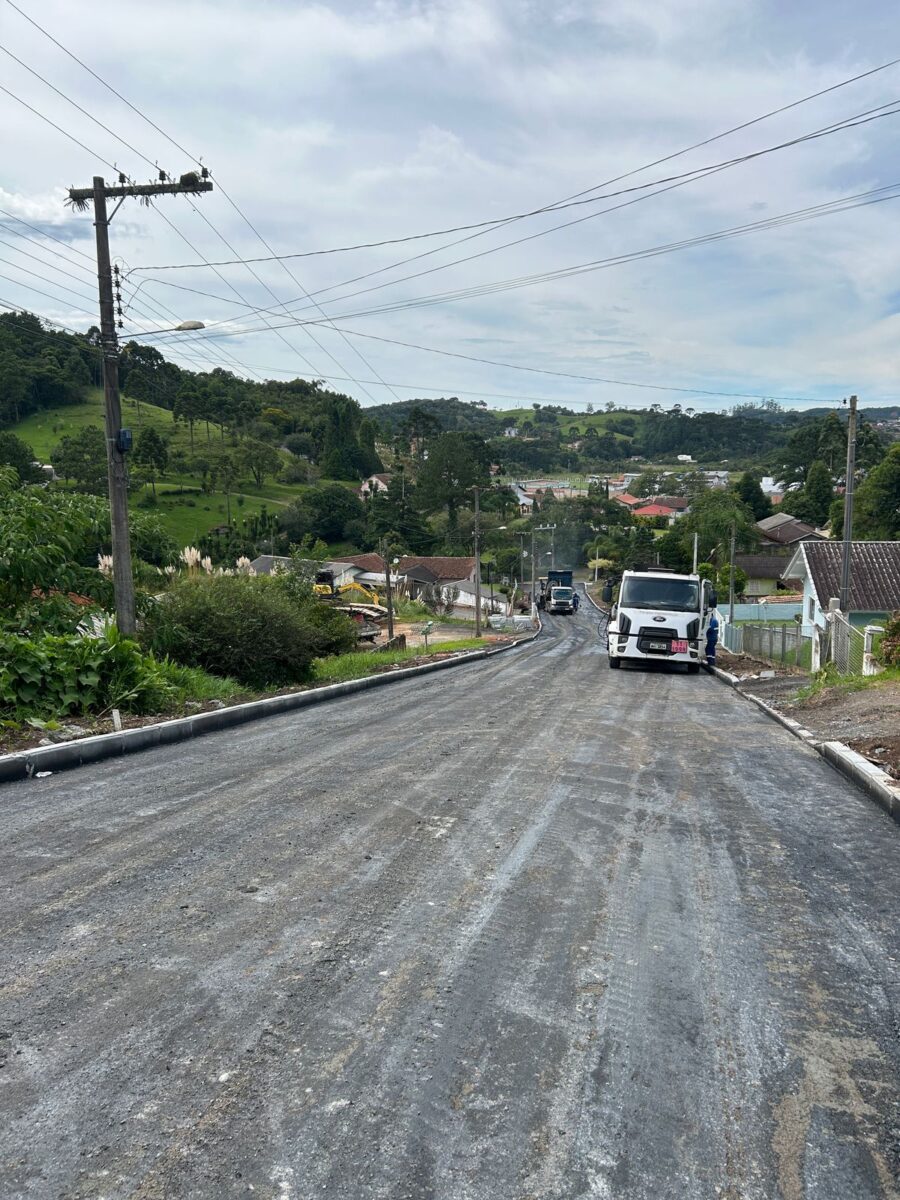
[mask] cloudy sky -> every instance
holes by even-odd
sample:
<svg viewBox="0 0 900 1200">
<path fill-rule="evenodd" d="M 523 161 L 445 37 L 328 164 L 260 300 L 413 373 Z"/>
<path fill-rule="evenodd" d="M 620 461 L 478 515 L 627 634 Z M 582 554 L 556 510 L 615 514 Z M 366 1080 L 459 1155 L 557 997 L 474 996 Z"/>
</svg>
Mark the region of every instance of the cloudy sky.
<svg viewBox="0 0 900 1200">
<path fill-rule="evenodd" d="M 865 403 L 895 402 L 900 326 L 900 199 L 505 289 L 486 287 L 669 245 L 898 184 L 898 116 L 889 115 L 671 187 L 658 181 L 769 148 L 900 100 L 900 65 L 889 68 L 686 153 L 688 147 L 900 57 L 896 8 L 887 0 L 785 4 L 782 0 L 400 0 L 305 3 L 300 0 L 92 0 L 15 0 L 20 8 L 134 106 L 128 107 L 5 0 L 0 0 L 0 124 L 5 150 L 0 176 L 0 298 L 77 329 L 96 321 L 91 218 L 65 209 L 66 188 L 118 167 L 135 180 L 149 180 L 155 163 L 176 178 L 202 158 L 222 188 L 195 200 L 164 198 L 151 210 L 128 200 L 112 224 L 112 251 L 126 274 L 126 336 L 199 319 L 208 325 L 201 335 L 158 334 L 150 339 L 183 365 L 274 378 L 321 377 L 367 404 L 420 395 L 558 402 L 722 408 L 734 402 L 702 392 L 735 392 L 833 403 L 855 390 Z M 585 192 L 592 202 L 491 227 L 387 246 L 209 269 L 209 262 L 329 250 L 525 214 Z M 591 382 L 468 361 L 374 338 L 544 370 L 623 381 Z M 687 389 L 654 393 L 624 383 Z"/>
</svg>

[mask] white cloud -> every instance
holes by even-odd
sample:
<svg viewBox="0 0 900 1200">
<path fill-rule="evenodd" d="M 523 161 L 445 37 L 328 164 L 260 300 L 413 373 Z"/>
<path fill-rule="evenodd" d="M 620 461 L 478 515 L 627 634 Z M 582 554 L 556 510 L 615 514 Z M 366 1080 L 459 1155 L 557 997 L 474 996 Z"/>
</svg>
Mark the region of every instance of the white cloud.
<svg viewBox="0 0 900 1200">
<path fill-rule="evenodd" d="M 514 213 L 582 191 L 882 61 L 886 5 L 867 0 L 850 13 L 838 5 L 803 17 L 771 0 L 749 7 L 737 0 L 564 0 L 397 0 L 309 3 L 98 1 L 90 24 L 65 0 L 46 0 L 36 18 L 190 152 L 197 153 L 275 247 L 292 252 L 369 241 Z M 355 320 L 364 331 L 515 362 L 654 383 L 825 396 L 850 377 L 882 399 L 893 395 L 897 207 L 884 205 L 497 296 Z M 332 313 L 544 271 L 692 236 L 892 182 L 897 135 L 890 119 L 765 158 L 506 250 L 345 301 L 341 295 L 441 265 L 584 214 L 586 209 L 520 223 L 322 295 Z M 11 100 L 0 113 L 7 163 L 0 206 L 89 249 L 91 222 L 64 209 L 65 185 L 86 185 L 103 164 Z M 146 156 L 176 174 L 190 165 L 178 150 L 12 12 L 4 23 L 4 40 L 13 51 Z M 447 389 L 546 394 L 564 400 L 646 399 L 645 394 L 525 375 L 362 341 L 362 349 L 384 378 Z M 893 98 L 896 70 L 870 79 L 639 175 L 639 182 L 774 143 Z M 273 263 L 253 268 L 279 298 L 293 300 L 455 240 L 451 237 L 373 251 L 293 260 L 286 271 Z M 341 370 L 299 330 L 237 338 L 227 345 L 245 363 L 303 371 L 302 352 L 324 373 L 369 373 L 333 332 L 317 328 L 314 335 L 345 367 Z M 158 207 L 208 259 L 231 257 L 204 216 L 245 256 L 266 252 L 218 190 L 194 203 L 163 201 Z M 13 63 L 3 83 L 107 160 L 145 178 L 153 168 Z M 114 252 L 130 265 L 184 261 L 195 255 L 155 211 L 128 205 L 114 223 Z M 236 300 L 221 278 L 204 269 L 163 275 L 141 293 L 184 316 L 244 325 L 241 308 L 168 287 L 172 282 Z M 226 278 L 252 305 L 274 305 L 267 289 L 242 268 L 222 268 Z M 91 317 L 23 290 L 11 299 L 85 326 Z M 223 344 L 211 339 L 189 347 L 219 356 Z M 107 34 L 99 44 L 90 30 L 99 22 Z"/>
</svg>

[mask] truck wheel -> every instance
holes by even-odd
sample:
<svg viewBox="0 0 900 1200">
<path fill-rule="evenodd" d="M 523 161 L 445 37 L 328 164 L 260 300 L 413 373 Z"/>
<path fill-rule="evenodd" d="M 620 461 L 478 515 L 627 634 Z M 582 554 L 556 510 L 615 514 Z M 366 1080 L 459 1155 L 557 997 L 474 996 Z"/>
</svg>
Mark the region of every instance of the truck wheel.
<svg viewBox="0 0 900 1200">
<path fill-rule="evenodd" d="M 608 660 L 610 669 L 619 669 L 621 666 L 621 660 L 617 657 L 609 656 Z"/>
<path fill-rule="evenodd" d="M 687 670 L 688 674 L 695 675 L 699 674 L 700 668 L 700 663 L 688 663 Z"/>
</svg>

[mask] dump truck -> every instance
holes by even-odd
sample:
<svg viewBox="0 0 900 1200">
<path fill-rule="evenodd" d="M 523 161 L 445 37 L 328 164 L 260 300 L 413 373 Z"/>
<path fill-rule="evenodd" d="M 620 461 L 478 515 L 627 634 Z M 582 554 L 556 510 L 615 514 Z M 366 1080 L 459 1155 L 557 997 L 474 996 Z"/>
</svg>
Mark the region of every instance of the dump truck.
<svg viewBox="0 0 900 1200">
<path fill-rule="evenodd" d="M 609 667 L 618 669 L 624 661 L 654 660 L 686 665 L 688 673 L 697 674 L 703 660 L 707 629 L 717 603 L 716 592 L 710 583 L 695 574 L 683 574 L 662 569 L 639 571 L 624 571 L 614 604 L 612 583 L 603 588 L 602 600 L 612 604 L 607 632 Z"/>
<path fill-rule="evenodd" d="M 574 599 L 573 574 L 571 570 L 548 570 L 545 598 L 545 605 L 546 611 L 552 614 L 572 614 L 575 610 Z"/>
</svg>

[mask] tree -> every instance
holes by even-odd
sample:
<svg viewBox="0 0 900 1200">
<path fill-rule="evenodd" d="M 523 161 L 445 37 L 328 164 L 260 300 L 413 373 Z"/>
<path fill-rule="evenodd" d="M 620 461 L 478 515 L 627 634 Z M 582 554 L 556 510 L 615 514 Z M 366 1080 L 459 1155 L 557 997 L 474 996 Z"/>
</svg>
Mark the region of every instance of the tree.
<svg viewBox="0 0 900 1200">
<path fill-rule="evenodd" d="M 79 433 L 63 437 L 57 447 L 52 451 L 51 460 L 55 470 L 67 481 L 72 480 L 79 490 L 96 494 L 104 493 L 107 489 L 107 460 L 105 435 L 99 427 L 91 425 L 84 427 Z"/>
<path fill-rule="evenodd" d="M 854 535 L 865 539 L 888 540 L 900 540 L 900 443 L 895 443 L 879 465 L 874 468 L 858 488 L 854 510 Z"/>
<path fill-rule="evenodd" d="M 733 526 L 738 549 L 753 550 L 759 539 L 752 512 L 732 492 L 716 489 L 710 489 L 694 501 L 690 512 L 678 521 L 676 528 L 680 534 L 684 555 L 692 557 L 693 535 L 698 534 L 698 561 L 707 561 L 716 556 L 716 561 L 720 561 L 722 554 L 726 553 Z"/>
<path fill-rule="evenodd" d="M 735 492 L 738 497 L 753 513 L 756 520 L 758 521 L 772 514 L 772 505 L 770 500 L 763 492 L 758 477 L 749 472 L 745 472 L 738 480 L 735 487 Z"/>
<path fill-rule="evenodd" d="M 33 465 L 35 457 L 34 452 L 30 446 L 11 432 L 0 432 L 0 465 L 13 467 L 22 483 L 35 482 L 41 478 L 41 470 Z"/>
<path fill-rule="evenodd" d="M 195 384 L 186 382 L 179 390 L 176 396 L 173 409 L 173 416 L 176 421 L 181 420 L 187 423 L 189 428 L 190 452 L 194 454 L 194 422 L 202 418 L 203 410 L 203 402 Z"/>
<path fill-rule="evenodd" d="M 248 439 L 240 444 L 236 452 L 242 466 L 246 466 L 250 471 L 257 488 L 261 488 L 266 477 L 277 473 L 281 465 L 281 458 L 276 448 L 268 443 L 252 439 Z"/>
<path fill-rule="evenodd" d="M 451 432 L 442 434 L 432 443 L 428 456 L 419 473 L 418 497 L 425 510 L 432 512 L 446 508 L 450 530 L 455 527 L 459 508 L 467 501 L 474 486 L 486 486 L 489 480 L 490 455 L 486 443 L 477 435 L 470 433 Z"/>
<path fill-rule="evenodd" d="M 719 571 L 717 577 L 717 582 L 719 595 L 725 597 L 729 596 L 732 573 L 730 563 L 726 563 Z M 740 566 L 735 566 L 733 570 L 734 582 L 734 592 L 736 598 L 743 595 L 746 589 L 748 578 L 747 574 Z"/>
<path fill-rule="evenodd" d="M 640 497 L 647 497 L 660 494 L 666 486 L 666 476 L 664 472 L 653 470 L 645 470 L 631 483 L 631 494 Z"/>
<path fill-rule="evenodd" d="M 150 478 L 154 498 L 156 494 L 155 482 L 157 473 L 164 473 L 168 463 L 168 451 L 166 443 L 159 433 L 153 427 L 146 427 L 139 432 L 133 453 L 134 462 L 145 467 Z"/>
<path fill-rule="evenodd" d="M 816 460 L 809 468 L 803 488 L 791 497 L 790 504 L 794 516 L 817 527 L 822 526 L 827 522 L 834 495 L 833 477 L 828 467 L 822 460 Z"/>
<path fill-rule="evenodd" d="M 353 491 L 338 484 L 325 484 L 324 486 L 312 489 L 284 509 L 280 515 L 280 525 L 291 543 L 301 543 L 306 535 L 327 542 L 338 542 L 344 540 L 353 540 L 356 533 L 364 533 L 365 508 Z"/>
<path fill-rule="evenodd" d="M 212 461 L 208 466 L 210 491 L 220 486 L 226 500 L 226 523 L 231 526 L 231 516 L 230 497 L 241 476 L 241 467 L 233 454 L 223 449 Z"/>
</svg>

